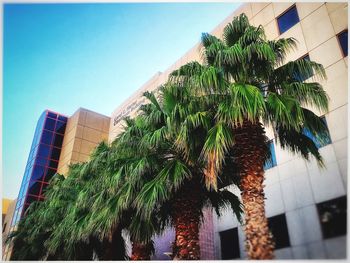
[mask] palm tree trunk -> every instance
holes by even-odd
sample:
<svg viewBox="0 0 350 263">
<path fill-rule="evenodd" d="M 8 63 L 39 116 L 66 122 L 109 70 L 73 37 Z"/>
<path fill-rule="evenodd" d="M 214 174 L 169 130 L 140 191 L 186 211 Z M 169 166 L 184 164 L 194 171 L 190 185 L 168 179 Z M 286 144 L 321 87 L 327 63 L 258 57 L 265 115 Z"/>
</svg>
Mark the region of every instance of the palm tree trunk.
<svg viewBox="0 0 350 263">
<path fill-rule="evenodd" d="M 115 230 L 111 233 L 109 240 L 108 239 L 104 240 L 103 245 L 103 254 L 101 258 L 101 260 L 125 260 L 126 251 L 125 250 L 125 244 L 124 240 L 122 236 L 122 228 L 118 225 Z"/>
<path fill-rule="evenodd" d="M 264 168 L 265 157 L 268 150 L 266 143 L 265 131 L 260 123 L 253 124 L 245 119 L 243 125 L 235 128 L 235 148 L 234 152 L 237 159 L 237 163 L 239 167 L 241 178 L 240 186 L 245 215 L 245 224 L 244 228 L 246 239 L 246 249 L 249 259 L 274 259 L 274 244 L 272 235 L 268 227 L 268 222 L 265 214 L 264 193 Z"/>
<path fill-rule="evenodd" d="M 193 180 L 190 182 L 185 182 L 181 189 L 174 199 L 172 207 L 172 217 L 175 230 L 175 241 L 173 245 L 173 258 L 177 260 L 200 260 L 199 232 L 199 228 L 201 212 L 201 192 L 198 183 Z"/>
<path fill-rule="evenodd" d="M 132 251 L 131 260 L 150 260 L 153 248 L 153 244 L 152 243 L 148 243 L 144 244 L 137 242 L 132 242 Z"/>
</svg>

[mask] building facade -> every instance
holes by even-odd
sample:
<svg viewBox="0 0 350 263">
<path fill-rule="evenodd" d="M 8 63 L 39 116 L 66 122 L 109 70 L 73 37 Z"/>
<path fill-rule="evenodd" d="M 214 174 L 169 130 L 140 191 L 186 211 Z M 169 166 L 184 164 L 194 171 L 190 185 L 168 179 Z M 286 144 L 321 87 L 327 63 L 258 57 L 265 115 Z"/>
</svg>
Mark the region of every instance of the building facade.
<svg viewBox="0 0 350 263">
<path fill-rule="evenodd" d="M 35 132 L 29 155 L 17 201 L 15 210 L 11 225 L 13 226 L 17 224 L 22 217 L 26 210 L 32 202 L 44 199 L 44 193 L 49 181 L 57 171 L 58 163 L 61 151 L 63 139 L 67 122 L 67 117 L 57 113 L 47 110 L 45 110 L 41 115 L 38 121 Z"/>
<path fill-rule="evenodd" d="M 274 163 L 266 167 L 266 212 L 272 231 L 275 236 L 277 259 L 287 259 L 346 258 L 346 223 L 347 147 L 348 61 L 347 53 L 348 25 L 348 2 L 330 3 L 283 2 L 266 3 L 244 3 L 210 33 L 221 38 L 224 26 L 231 22 L 234 17 L 242 13 L 246 14 L 251 24 L 264 27 L 267 38 L 272 40 L 281 38 L 294 37 L 298 42 L 297 48 L 287 55 L 286 62 L 298 59 L 310 59 L 323 65 L 328 79 L 321 82 L 330 99 L 329 112 L 322 112 L 312 108 L 319 116 L 323 116 L 328 126 L 330 136 L 328 145 L 318 145 L 326 165 L 326 169 L 320 169 L 313 159 L 309 163 L 299 157 L 282 150 L 277 144 L 272 130 L 267 130 L 267 135 L 271 141 L 271 148 L 274 154 Z M 213 255 L 206 255 L 201 259 L 224 259 L 247 258 L 244 249 L 244 236 L 241 225 L 235 220 L 231 213 L 226 213 L 220 219 L 214 214 L 207 215 L 207 219 L 213 217 L 213 228 L 208 227 L 201 235 L 201 251 L 208 251 L 214 246 L 215 250 Z M 113 140 L 120 131 L 122 126 L 121 119 L 126 116 L 135 116 L 140 105 L 145 102 L 141 95 L 146 91 L 154 91 L 165 82 L 172 71 L 193 60 L 201 61 L 200 51 L 202 47 L 198 43 L 164 72 L 158 72 L 133 95 L 112 113 L 110 126 L 109 141 Z M 170 229 L 167 235 L 162 235 L 157 243 L 161 244 L 156 252 L 156 259 L 165 259 L 163 254 L 170 251 L 168 244 L 173 234 Z M 226 186 L 238 195 L 239 191 L 233 186 Z M 311 78 L 305 81 L 315 81 Z"/>
<path fill-rule="evenodd" d="M 24 214 L 26 210 L 32 202 L 45 199 L 45 189 L 54 174 L 58 173 L 66 175 L 70 164 L 87 161 L 92 150 L 102 141 L 108 139 L 108 131 L 110 118 L 106 116 L 80 107 L 71 117 L 67 117 L 52 111 L 46 110 L 41 114 L 36 127 L 32 144 L 19 193 L 14 211 L 9 214 L 11 225 L 7 231 L 3 232 L 6 237 L 9 231 L 15 229 L 17 224 Z M 10 259 L 12 249 L 10 245 L 3 244 L 3 259 L 7 260 Z"/>
<path fill-rule="evenodd" d="M 346 258 L 346 253 L 347 149 L 348 61 L 347 52 L 348 6 L 347 2 L 331 3 L 314 2 L 310 3 L 275 2 L 244 3 L 210 33 L 221 38 L 224 26 L 241 13 L 245 13 L 251 23 L 256 26 L 263 25 L 267 39 L 294 37 L 298 42 L 297 48 L 287 55 L 286 62 L 298 59 L 308 59 L 323 64 L 328 78 L 320 82 L 330 98 L 329 111 L 324 113 L 312 108 L 319 116 L 323 116 L 329 130 L 330 136 L 327 143 L 318 145 L 325 161 L 326 169 L 320 169 L 314 160 L 308 162 L 280 148 L 271 129 L 266 130 L 273 156 L 272 164 L 265 166 L 266 174 L 265 190 L 266 196 L 266 214 L 269 219 L 270 227 L 275 237 L 277 259 L 287 259 Z M 67 119 L 63 133 L 45 128 L 47 118 L 56 123 L 65 122 L 57 115 L 55 119 L 48 111 L 40 118 L 34 138 L 31 152 L 17 203 L 14 222 L 18 221 L 23 211 L 32 200 L 41 200 L 44 188 L 54 168 L 63 175 L 67 173 L 69 164 L 86 161 L 93 148 L 102 140 L 113 141 L 122 129 L 122 119 L 127 116 L 132 117 L 137 116 L 139 107 L 147 101 L 141 95 L 146 91 L 156 91 L 159 86 L 167 81 L 169 74 L 180 66 L 195 60 L 201 62 L 201 46 L 199 42 L 164 72 L 158 72 L 108 117 L 85 109 L 80 109 Z M 201 259 L 245 259 L 243 226 L 237 222 L 231 212 L 224 213 L 219 219 L 212 211 L 206 210 L 204 223 L 200 231 Z M 174 232 L 170 229 L 155 240 L 156 248 L 154 259 L 171 259 L 167 255 L 171 250 Z M 50 143 L 41 141 L 48 137 L 39 137 L 43 131 L 52 135 Z M 53 159 L 50 157 L 54 148 L 60 149 L 60 154 Z M 40 155 L 41 144 L 48 146 L 50 150 L 43 150 L 46 155 Z M 238 195 L 240 190 L 233 186 L 225 186 Z M 62 146 L 54 145 L 57 135 Z M 314 81 L 311 75 L 306 81 Z"/>
</svg>

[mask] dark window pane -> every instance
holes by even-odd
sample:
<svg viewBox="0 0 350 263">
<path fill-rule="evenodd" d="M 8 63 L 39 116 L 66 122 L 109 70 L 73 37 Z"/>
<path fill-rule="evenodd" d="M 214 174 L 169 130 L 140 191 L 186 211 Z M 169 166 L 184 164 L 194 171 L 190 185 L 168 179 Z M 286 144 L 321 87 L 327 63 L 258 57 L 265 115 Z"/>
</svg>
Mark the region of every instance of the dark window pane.
<svg viewBox="0 0 350 263">
<path fill-rule="evenodd" d="M 270 169 L 271 168 L 277 165 L 275 150 L 274 144 L 272 139 L 270 142 L 269 140 L 269 148 L 271 155 L 271 160 L 267 160 L 264 166 L 264 170 Z"/>
<path fill-rule="evenodd" d="M 53 135 L 53 133 L 49 131 L 45 131 L 45 129 L 42 134 L 41 141 L 43 143 L 50 145 L 52 141 Z"/>
<path fill-rule="evenodd" d="M 34 180 L 36 181 L 40 181 L 42 180 L 44 176 L 45 168 L 41 166 L 35 165 L 33 171 L 31 180 L 34 181 Z"/>
<path fill-rule="evenodd" d="M 313 76 L 314 73 L 312 71 L 310 72 L 305 72 L 304 74 L 298 73 L 300 72 L 295 72 L 293 75 L 293 76 L 297 81 L 302 82 L 303 82 L 309 78 Z M 302 60 L 306 61 L 310 61 L 310 58 L 308 54 L 299 59 L 299 61 Z"/>
<path fill-rule="evenodd" d="M 62 146 L 63 139 L 63 135 L 55 134 L 55 136 L 53 144 L 56 148 L 57 147 L 61 148 Z"/>
<path fill-rule="evenodd" d="M 320 148 L 325 146 L 331 143 L 331 140 L 329 132 L 327 132 L 324 134 L 319 134 L 320 138 L 316 138 L 310 131 L 309 129 L 305 128 L 303 130 L 303 134 L 312 139 L 315 144 L 317 148 Z M 325 118 L 323 115 L 322 120 L 325 124 L 327 127 L 327 123 Z"/>
<path fill-rule="evenodd" d="M 55 127 L 55 125 L 56 121 L 52 119 L 48 118 L 47 117 L 45 124 L 44 129 L 52 131 L 54 131 Z"/>
<path fill-rule="evenodd" d="M 64 134 L 66 126 L 66 123 L 64 122 L 57 121 L 56 129 L 55 130 L 57 133 Z"/>
<path fill-rule="evenodd" d="M 59 115 L 58 118 L 58 120 L 60 120 L 64 122 L 67 122 L 67 117 Z"/>
<path fill-rule="evenodd" d="M 28 194 L 35 195 L 39 195 L 40 193 L 41 183 L 39 182 L 30 182 L 30 188 L 29 186 Z"/>
<path fill-rule="evenodd" d="M 60 149 L 53 147 L 51 153 L 50 159 L 57 160 L 59 160 L 61 149 Z"/>
<path fill-rule="evenodd" d="M 56 174 L 56 169 L 52 169 L 48 168 L 46 174 L 44 181 L 47 182 L 49 182 L 52 177 Z"/>
<path fill-rule="evenodd" d="M 58 166 L 58 162 L 53 160 L 50 160 L 49 163 L 49 167 L 53 168 L 57 168 Z"/>
<path fill-rule="evenodd" d="M 43 157 L 48 158 L 50 150 L 50 146 L 44 145 L 45 144 L 40 144 L 38 152 L 38 155 Z"/>
<path fill-rule="evenodd" d="M 50 117 L 56 119 L 57 118 L 57 114 L 50 112 L 48 112 L 48 117 Z"/>
<path fill-rule="evenodd" d="M 341 32 L 338 36 L 338 38 L 342 51 L 344 57 L 346 57 L 348 54 L 348 30 Z"/>
<path fill-rule="evenodd" d="M 346 225 L 347 219 L 347 201 L 346 196 L 342 197 L 331 200 L 317 204 L 317 208 L 322 229 L 323 237 L 326 238 L 330 238 L 339 236 L 346 235 L 347 229 Z"/>
<path fill-rule="evenodd" d="M 280 16 L 277 19 L 277 21 L 280 33 L 281 34 L 283 33 L 292 27 L 297 23 L 299 22 L 298 12 L 297 11 L 296 6 L 294 6 L 288 10 Z"/>
<path fill-rule="evenodd" d="M 26 203 L 32 204 L 31 203 L 38 200 L 40 198 L 37 196 L 28 195 L 26 199 Z"/>
<path fill-rule="evenodd" d="M 35 161 L 35 165 L 46 166 L 47 161 L 48 160 L 42 157 L 40 157 L 38 156 Z"/>
<path fill-rule="evenodd" d="M 233 228 L 225 231 L 220 232 L 221 250 L 221 255 L 222 259 L 231 259 L 240 258 L 239 241 L 238 236 L 238 232 L 237 228 Z"/>
<path fill-rule="evenodd" d="M 270 231 L 271 231 L 274 238 L 275 244 L 276 249 L 282 248 L 290 246 L 290 243 L 288 231 L 285 214 L 280 214 L 282 215 L 279 215 L 268 218 L 268 223 Z"/>
</svg>

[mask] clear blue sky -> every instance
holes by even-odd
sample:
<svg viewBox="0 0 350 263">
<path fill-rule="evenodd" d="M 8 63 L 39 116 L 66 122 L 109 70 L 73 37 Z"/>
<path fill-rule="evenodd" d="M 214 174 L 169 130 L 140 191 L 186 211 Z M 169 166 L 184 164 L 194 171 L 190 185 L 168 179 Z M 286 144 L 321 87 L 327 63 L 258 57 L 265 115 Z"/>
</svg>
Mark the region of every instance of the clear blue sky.
<svg viewBox="0 0 350 263">
<path fill-rule="evenodd" d="M 44 109 L 50 109 L 69 116 L 81 106 L 109 116 L 112 111 L 158 71 L 164 71 L 200 40 L 201 33 L 210 31 L 238 7 L 238 3 L 114 3 L 110 4 L 4 4 L 3 71 L 3 197 L 16 198 L 18 194 L 37 120 Z"/>
</svg>

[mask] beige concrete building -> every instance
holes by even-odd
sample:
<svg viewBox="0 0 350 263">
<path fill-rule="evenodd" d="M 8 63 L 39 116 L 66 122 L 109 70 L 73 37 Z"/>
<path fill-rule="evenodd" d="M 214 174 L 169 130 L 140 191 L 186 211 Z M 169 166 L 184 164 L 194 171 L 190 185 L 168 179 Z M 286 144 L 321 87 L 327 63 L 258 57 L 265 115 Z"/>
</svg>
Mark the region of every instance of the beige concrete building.
<svg viewBox="0 0 350 263">
<path fill-rule="evenodd" d="M 345 31 L 347 39 L 348 19 L 348 2 L 329 3 L 319 2 L 308 3 L 304 2 L 276 2 L 272 3 L 261 2 L 243 4 L 210 33 L 221 38 L 224 26 L 230 22 L 232 18 L 242 13 L 246 14 L 252 24 L 256 26 L 262 25 L 269 40 L 292 37 L 298 41 L 298 47 L 287 56 L 286 62 L 307 56 L 312 60 L 322 64 L 326 70 L 327 80 L 321 82 L 330 99 L 329 112 L 316 112 L 320 116 L 324 116 L 330 132 L 331 143 L 322 147 L 320 151 L 326 162 L 326 169 L 320 170 L 314 161 L 308 162 L 283 150 L 274 142 L 276 165 L 266 171 L 266 212 L 271 222 L 280 220 L 281 232 L 285 238 L 284 244 L 277 244 L 276 257 L 282 259 L 346 258 L 346 230 L 339 230 L 339 233 L 329 235 L 324 219 L 325 213 L 332 213 L 324 207 L 337 206 L 346 201 L 347 169 L 347 139 L 348 71 L 348 58 L 343 49 L 341 41 Z M 132 96 L 112 113 L 110 126 L 109 141 L 112 141 L 121 129 L 123 116 L 136 116 L 139 106 L 145 101 L 140 97 L 144 91 L 153 91 L 166 81 L 170 73 L 182 65 L 194 60 L 201 61 L 201 47 L 198 43 L 164 72 L 159 72 L 146 83 Z M 224 239 L 225 233 L 229 233 L 234 241 L 230 249 L 239 251 L 230 258 L 245 258 L 244 243 L 244 235 L 241 226 L 232 218 L 231 214 L 226 214 L 219 219 L 214 214 L 214 228 L 212 232 L 215 246 L 215 256 L 206 259 L 229 259 L 225 256 Z M 280 22 L 288 16 L 284 14 L 295 16 L 297 20 L 285 30 Z M 272 130 L 267 130 L 268 137 L 273 141 L 274 137 Z M 208 243 L 208 232 L 201 244 Z M 238 189 L 232 186 L 227 187 L 238 194 Z M 292 19 L 286 19 L 288 25 Z M 306 81 L 316 81 L 311 78 Z M 282 235 L 276 232 L 275 235 Z"/>
<path fill-rule="evenodd" d="M 74 163 L 87 161 L 91 152 L 103 140 L 107 141 L 108 139 L 110 118 L 106 116 L 80 107 L 68 120 L 66 129 L 62 145 L 62 148 L 57 172 L 66 175 L 69 165 Z"/>
<path fill-rule="evenodd" d="M 276 258 L 283 259 L 346 258 L 346 228 L 331 232 L 328 228 L 333 224 L 341 225 L 344 220 L 344 213 L 333 214 L 331 207 L 337 207 L 339 211 L 346 210 L 347 156 L 348 58 L 342 45 L 342 38 L 348 27 L 348 2 L 330 3 L 314 2 L 310 3 L 272 2 L 244 3 L 210 33 L 221 38 L 224 27 L 237 15 L 245 13 L 254 26 L 262 25 L 269 40 L 292 37 L 298 41 L 298 47 L 287 56 L 287 61 L 308 57 L 324 66 L 327 74 L 327 80 L 321 82 L 330 98 L 329 112 L 317 112 L 320 116 L 324 116 L 330 132 L 330 143 L 319 149 L 325 160 L 326 169 L 320 170 L 314 161 L 307 162 L 299 157 L 282 150 L 276 142 L 272 130 L 267 130 L 267 135 L 271 140 L 275 150 L 276 164 L 266 170 L 266 213 L 272 225 L 274 235 L 278 237 L 276 241 Z M 67 174 L 69 164 L 87 161 L 91 152 L 102 139 L 112 142 L 121 131 L 124 117 L 136 117 L 140 106 L 147 101 L 141 95 L 146 91 L 154 91 L 168 79 L 169 74 L 180 66 L 194 60 L 201 61 L 201 45 L 198 43 L 165 71 L 157 73 L 127 100 L 113 111 L 110 117 L 80 108 L 68 119 L 58 165 L 58 173 Z M 203 259 L 224 259 L 245 258 L 244 243 L 244 236 L 241 225 L 228 213 L 219 218 L 205 210 L 207 226 L 202 229 L 200 237 Z M 156 239 L 156 244 L 170 244 L 171 229 L 170 234 Z M 161 258 L 163 252 L 170 252 L 169 247 L 162 250 L 156 249 L 156 258 Z M 233 186 L 226 186 L 234 192 L 239 193 L 238 189 Z M 337 221 L 326 219 L 330 213 Z M 231 254 L 227 250 L 236 251 Z M 311 77 L 308 81 L 314 81 Z"/>
</svg>

